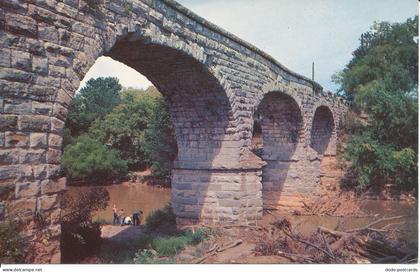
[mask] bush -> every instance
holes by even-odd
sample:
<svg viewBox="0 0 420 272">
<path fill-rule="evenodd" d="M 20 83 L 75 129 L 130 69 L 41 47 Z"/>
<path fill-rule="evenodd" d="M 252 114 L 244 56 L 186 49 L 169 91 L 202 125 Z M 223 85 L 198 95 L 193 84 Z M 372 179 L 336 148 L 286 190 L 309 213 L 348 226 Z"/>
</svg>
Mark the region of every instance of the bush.
<svg viewBox="0 0 420 272">
<path fill-rule="evenodd" d="M 194 232 L 190 230 L 187 230 L 184 235 L 186 238 L 188 242 L 188 244 L 196 245 L 203 241 L 207 236 L 207 233 L 205 229 L 201 228 Z"/>
<path fill-rule="evenodd" d="M 175 260 L 171 258 L 167 259 L 157 259 L 155 258 L 156 256 L 154 251 L 150 249 L 143 249 L 145 250 L 141 250 L 136 253 L 134 259 L 133 258 L 134 263 L 139 264 L 170 264 L 175 263 Z"/>
<path fill-rule="evenodd" d="M 72 180 L 80 179 L 83 180 L 95 179 L 95 181 L 103 182 L 126 174 L 127 172 L 127 162 L 121 159 L 118 151 L 109 149 L 104 145 L 96 140 L 86 135 L 83 135 L 78 138 L 76 143 L 68 145 L 64 150 L 62 161 L 62 165 L 67 177 Z"/>
<path fill-rule="evenodd" d="M 334 79 L 340 86 L 340 90 L 345 97 L 352 100 L 357 108 L 367 114 L 368 119 L 363 122 L 357 123 L 357 116 L 348 115 L 344 121 L 344 126 L 348 132 L 353 134 L 348 146 L 346 156 L 352 163 L 351 173 L 354 173 L 358 183 L 357 189 L 362 190 L 370 186 L 379 186 L 389 183 L 397 184 L 400 189 L 414 190 L 417 186 L 418 114 L 418 15 L 400 23 L 379 22 L 373 25 L 370 31 L 363 33 L 360 39 L 360 46 L 353 53 L 353 57 L 343 70 Z"/>
<path fill-rule="evenodd" d="M 188 238 L 184 236 L 180 236 L 176 237 L 162 238 L 156 240 L 156 250 L 159 256 L 168 256 L 175 255 L 184 249 L 185 247 L 188 243 Z"/>
<path fill-rule="evenodd" d="M 62 260 L 67 263 L 76 262 L 93 253 L 100 246 L 101 240 L 101 236 L 100 223 L 92 223 L 92 216 L 94 212 L 107 207 L 109 200 L 109 192 L 104 188 L 81 188 L 84 189 L 76 194 L 65 193 L 61 201 L 62 215 L 62 231 L 61 242 Z"/>
<path fill-rule="evenodd" d="M 10 221 L 0 223 L 0 263 L 22 263 L 24 260 L 24 250 L 26 246 L 26 241 L 21 237 L 19 233 L 18 226 L 15 222 Z"/>
<path fill-rule="evenodd" d="M 146 230 L 151 231 L 159 233 L 169 234 L 173 234 L 178 232 L 176 226 L 176 217 L 170 205 L 171 204 L 167 204 L 163 209 L 153 211 L 146 219 Z"/>
<path fill-rule="evenodd" d="M 69 223 L 62 224 L 62 229 L 61 244 L 62 256 L 63 262 L 67 263 L 72 262 L 76 262 L 94 253 L 96 249 L 100 247 L 101 241 L 101 231 L 100 224 L 96 223 L 85 222 L 81 224 L 67 224 Z"/>
</svg>

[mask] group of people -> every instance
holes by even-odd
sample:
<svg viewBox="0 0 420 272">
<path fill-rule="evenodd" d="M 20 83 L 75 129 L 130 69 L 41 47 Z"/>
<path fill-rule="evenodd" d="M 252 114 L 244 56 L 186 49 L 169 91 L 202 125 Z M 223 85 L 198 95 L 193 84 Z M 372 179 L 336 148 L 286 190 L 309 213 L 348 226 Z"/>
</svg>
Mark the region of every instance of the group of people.
<svg viewBox="0 0 420 272">
<path fill-rule="evenodd" d="M 141 222 L 141 220 L 143 213 L 140 209 L 136 211 L 136 212 L 132 214 L 132 217 L 128 216 L 125 215 L 125 211 L 122 207 L 119 212 L 118 210 L 115 203 L 113 206 L 113 224 L 115 225 L 119 224 L 124 225 L 130 225 L 139 226 Z"/>
</svg>

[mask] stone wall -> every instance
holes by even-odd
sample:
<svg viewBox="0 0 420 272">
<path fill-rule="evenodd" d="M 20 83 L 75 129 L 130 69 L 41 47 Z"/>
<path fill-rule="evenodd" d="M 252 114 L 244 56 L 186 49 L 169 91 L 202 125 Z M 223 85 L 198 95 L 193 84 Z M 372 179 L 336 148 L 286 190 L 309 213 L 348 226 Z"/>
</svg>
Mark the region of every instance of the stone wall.
<svg viewBox="0 0 420 272">
<path fill-rule="evenodd" d="M 336 97 L 319 94 L 323 89 L 320 85 L 287 69 L 267 54 L 203 19 L 171 0 L 116 0 L 110 1 L 58 0 L 1 0 L 0 5 L 0 189 L 1 202 L 0 216 L 3 220 L 19 217 L 26 225 L 25 233 L 31 240 L 31 247 L 36 248 L 37 255 L 27 257 L 29 262 L 58 262 L 60 258 L 59 244 L 60 226 L 60 193 L 65 189 L 66 181 L 61 172 L 60 161 L 62 150 L 62 139 L 68 107 L 83 77 L 99 56 L 107 55 L 130 66 L 148 77 L 162 93 L 169 105 L 175 126 L 179 152 L 174 171 L 172 200 L 179 223 L 202 222 L 209 224 L 220 224 L 236 222 L 255 224 L 262 214 L 262 181 L 264 161 L 250 152 L 254 114 L 266 93 L 277 92 L 290 96 L 299 107 L 302 118 L 300 137 L 295 153 L 302 157 L 292 172 L 303 181 L 315 184 L 319 178 L 319 154 L 312 154 L 310 149 L 312 120 L 318 107 L 324 106 L 330 109 L 334 118 L 334 138 L 345 105 Z M 46 219 L 42 225 L 34 223 L 39 215 Z M 309 161 L 313 171 L 303 162 Z"/>
</svg>

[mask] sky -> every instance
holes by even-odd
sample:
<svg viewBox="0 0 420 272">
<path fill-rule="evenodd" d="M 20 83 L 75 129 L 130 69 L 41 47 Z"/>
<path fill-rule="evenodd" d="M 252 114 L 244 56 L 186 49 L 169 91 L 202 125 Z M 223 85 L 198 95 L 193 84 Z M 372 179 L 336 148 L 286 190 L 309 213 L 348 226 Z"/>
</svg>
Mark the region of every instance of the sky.
<svg viewBox="0 0 420 272">
<path fill-rule="evenodd" d="M 312 62 L 315 62 L 315 80 L 327 90 L 334 91 L 338 88 L 331 80 L 331 76 L 342 69 L 352 57 L 351 53 L 358 47 L 360 35 L 368 30 L 375 21 L 404 22 L 407 18 L 418 14 L 418 0 L 271 0 L 177 0 L 183 5 L 204 18 L 263 50 L 291 70 L 310 78 L 312 69 Z M 152 84 L 146 78 L 131 68 L 108 57 L 100 57 L 91 68 L 81 83 L 81 88 L 89 78 L 103 76 L 116 76 L 124 87 L 146 88 Z"/>
</svg>

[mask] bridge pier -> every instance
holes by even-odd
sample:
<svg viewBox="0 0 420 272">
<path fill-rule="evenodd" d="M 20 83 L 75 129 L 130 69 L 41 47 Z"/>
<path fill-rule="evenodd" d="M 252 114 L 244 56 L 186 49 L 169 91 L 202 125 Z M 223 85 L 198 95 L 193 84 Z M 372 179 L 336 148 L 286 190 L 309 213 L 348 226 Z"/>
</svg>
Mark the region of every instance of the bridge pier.
<svg viewBox="0 0 420 272">
<path fill-rule="evenodd" d="M 244 171 L 243 169 L 174 169 L 172 184 L 172 205 L 177 218 L 177 222 L 178 226 L 197 224 L 214 225 L 233 224 L 256 225 L 257 220 L 262 218 L 262 186 L 261 181 L 262 169 L 249 169 Z"/>
</svg>

